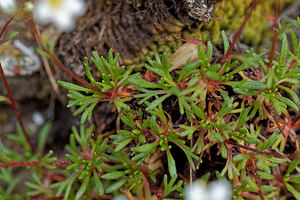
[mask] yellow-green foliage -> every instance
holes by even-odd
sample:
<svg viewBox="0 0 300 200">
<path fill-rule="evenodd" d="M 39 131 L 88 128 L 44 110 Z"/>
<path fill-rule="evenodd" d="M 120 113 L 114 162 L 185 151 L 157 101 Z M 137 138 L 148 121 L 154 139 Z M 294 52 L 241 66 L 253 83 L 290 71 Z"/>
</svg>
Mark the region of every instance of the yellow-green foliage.
<svg viewBox="0 0 300 200">
<path fill-rule="evenodd" d="M 151 56 L 156 52 L 160 53 L 164 52 L 173 53 L 184 42 L 179 39 L 183 39 L 187 40 L 196 38 L 204 41 L 205 42 L 209 40 L 216 44 L 220 44 L 221 40 L 221 30 L 224 30 L 230 33 L 234 34 L 243 22 L 245 16 L 251 4 L 252 0 L 222 0 L 221 2 L 215 5 L 213 16 L 211 22 L 208 24 L 198 22 L 194 28 L 182 29 L 184 25 L 175 20 L 172 33 L 164 36 L 157 34 L 156 38 L 157 44 L 153 44 L 150 48 L 150 50 L 142 49 L 140 56 L 130 61 L 128 59 L 126 64 L 132 67 L 137 68 L 143 65 L 147 57 Z M 274 7 L 276 0 L 263 0 L 259 2 L 246 26 L 242 36 L 240 40 L 256 47 L 267 43 L 271 43 L 272 27 L 267 18 L 268 15 L 272 15 L 274 11 Z M 283 0 L 281 3 L 281 8 L 285 7 L 296 0 Z M 166 29 L 169 30 L 171 25 Z"/>
<path fill-rule="evenodd" d="M 242 23 L 252 1 L 252 0 L 224 0 L 217 4 L 214 11 L 215 19 L 213 18 L 210 24 L 207 25 L 202 23 L 198 23 L 196 29 L 185 31 L 182 36 L 186 39 L 199 38 L 205 41 L 210 40 L 214 42 L 215 44 L 219 44 L 221 40 L 221 30 L 226 30 L 235 33 Z M 252 14 L 250 19 L 247 23 L 241 41 L 244 41 L 253 45 L 257 45 L 271 38 L 272 30 L 267 18 L 268 15 L 272 15 L 274 11 L 274 3 L 279 0 L 267 0 L 263 1 L 260 1 L 255 9 Z M 296 0 L 283 0 L 281 6 L 283 7 Z"/>
</svg>

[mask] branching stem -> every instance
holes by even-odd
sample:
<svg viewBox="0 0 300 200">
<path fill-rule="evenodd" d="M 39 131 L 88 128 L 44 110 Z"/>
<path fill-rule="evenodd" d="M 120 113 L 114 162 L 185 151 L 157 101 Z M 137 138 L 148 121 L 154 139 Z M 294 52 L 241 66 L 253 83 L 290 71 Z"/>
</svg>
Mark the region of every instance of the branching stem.
<svg viewBox="0 0 300 200">
<path fill-rule="evenodd" d="M 35 154 L 35 150 L 33 145 L 30 140 L 29 136 L 25 128 L 19 112 L 14 101 L 13 97 L 8 84 L 7 81 L 7 80 L 2 67 L 2 65 L 0 62 L 0 74 L 7 92 L 9 99 L 9 103 L 14 112 L 15 115 L 19 123 L 23 133 L 27 142 L 30 147 L 32 154 Z"/>
<path fill-rule="evenodd" d="M 8 20 L 7 20 L 0 33 L 0 39 L 2 37 L 9 24 L 10 24 L 14 17 L 12 17 Z"/>
<path fill-rule="evenodd" d="M 0 163 L 0 168 L 17 167 L 35 166 L 42 166 L 41 162 L 39 161 L 12 161 L 10 162 L 4 163 Z M 47 163 L 48 165 L 55 166 L 68 166 L 73 163 L 69 161 L 55 161 L 53 162 Z"/>
<path fill-rule="evenodd" d="M 272 156 L 278 158 L 287 158 L 294 157 L 294 154 L 288 155 L 281 154 L 277 152 L 267 152 L 256 149 L 243 145 L 233 142 L 228 140 L 228 141 L 225 142 L 232 145 L 233 145 L 233 146 L 249 150 L 253 152 L 258 153 L 263 155 Z"/>
</svg>

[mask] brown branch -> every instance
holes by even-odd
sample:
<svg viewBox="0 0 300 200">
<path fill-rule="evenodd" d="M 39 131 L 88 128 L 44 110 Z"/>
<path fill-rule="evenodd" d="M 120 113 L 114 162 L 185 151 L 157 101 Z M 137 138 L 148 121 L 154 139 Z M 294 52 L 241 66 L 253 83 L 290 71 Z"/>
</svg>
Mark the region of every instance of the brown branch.
<svg viewBox="0 0 300 200">
<path fill-rule="evenodd" d="M 50 81 L 52 87 L 57 96 L 61 97 L 60 96 L 59 87 L 56 81 L 50 68 L 49 62 L 48 61 L 46 57 L 42 55 L 40 55 L 43 63 L 43 65 Z M 42 48 L 40 33 L 39 29 L 38 29 L 36 24 L 32 17 L 28 17 L 30 18 L 27 18 L 27 22 L 28 26 L 31 31 L 32 34 L 36 40 L 38 44 L 39 48 L 43 49 Z"/>
<path fill-rule="evenodd" d="M 0 39 L 2 37 L 9 24 L 10 24 L 14 17 L 12 17 L 8 20 L 7 20 L 0 33 Z"/>
<path fill-rule="evenodd" d="M 162 199 L 162 194 L 158 187 L 158 186 L 155 185 L 149 176 L 147 171 L 147 167 L 144 165 L 141 166 L 141 171 L 143 175 L 146 179 L 150 186 L 151 191 L 155 194 L 158 200 L 162 200 L 163 198 Z"/>
<path fill-rule="evenodd" d="M 31 150 L 32 154 L 35 154 L 35 150 L 32 144 L 25 128 L 19 112 L 14 101 L 13 97 L 8 84 L 7 81 L 7 80 L 2 67 L 2 65 L 0 62 L 0 74 L 7 92 L 9 99 L 9 103 L 14 112 L 15 115 L 19 123 L 26 140 Z"/>
<path fill-rule="evenodd" d="M 275 5 L 275 17 L 273 26 L 273 30 L 272 45 L 270 54 L 269 59 L 268 68 L 270 69 L 272 66 L 273 61 L 276 47 L 277 42 L 278 38 L 278 19 L 280 7 L 279 9 L 279 5 L 278 1 Z"/>
<path fill-rule="evenodd" d="M 35 166 L 43 166 L 41 162 L 39 161 L 12 161 L 10 162 L 4 163 L 0 163 L 0 168 L 17 167 Z M 68 166 L 73 163 L 69 161 L 55 161 L 53 162 L 47 163 L 48 165 L 55 166 Z"/>
<path fill-rule="evenodd" d="M 259 1 L 260 0 L 253 0 L 249 9 L 246 15 L 242 24 L 234 36 L 233 40 L 230 46 L 225 55 L 222 59 L 220 63 L 222 65 L 228 61 L 233 50 L 234 46 L 238 40 L 243 31 L 245 26 L 247 22 L 250 18 L 254 9 L 255 9 Z"/>
<path fill-rule="evenodd" d="M 63 71 L 65 72 L 71 77 L 79 82 L 83 85 L 87 87 L 92 90 L 104 95 L 106 95 L 105 93 L 101 92 L 102 91 L 98 88 L 92 85 L 86 81 L 75 74 L 70 70 L 64 66 L 56 56 L 49 52 L 48 52 L 52 61 L 53 61 L 53 63 Z"/>
<path fill-rule="evenodd" d="M 42 43 L 39 32 L 36 27 L 34 20 L 31 18 L 30 17 L 27 21 L 30 29 L 37 42 L 38 43 L 40 48 L 41 48 L 48 53 L 49 56 L 53 63 L 63 71 L 65 72 L 71 77 L 79 82 L 83 85 L 91 89 L 92 90 L 97 92 L 106 96 L 106 94 L 102 92 L 101 91 L 100 89 L 92 85 L 83 79 L 78 76 L 70 70 L 64 66 L 56 56 L 51 52 L 49 52 L 49 50 L 43 48 Z M 46 70 L 48 74 L 48 72 L 50 70 Z M 54 88 L 55 90 L 55 87 Z"/>
<path fill-rule="evenodd" d="M 47 163 L 48 165 L 55 166 L 68 166 L 74 163 L 70 162 L 72 161 L 55 161 L 53 162 Z"/>
<path fill-rule="evenodd" d="M 295 157 L 295 155 L 293 154 L 287 155 L 283 155 L 277 152 L 269 152 L 263 151 L 256 149 L 243 145 L 227 140 L 226 143 L 233 145 L 233 146 L 249 150 L 253 152 L 269 156 L 271 156 L 279 158 L 286 158 Z"/>
<path fill-rule="evenodd" d="M 60 200 L 64 198 L 64 196 L 60 196 L 62 197 L 48 197 L 50 198 L 42 197 L 31 197 L 30 200 Z"/>
<path fill-rule="evenodd" d="M 4 163 L 0 163 L 0 167 L 2 168 L 15 167 L 19 167 L 34 166 L 38 166 L 40 165 L 40 161 L 12 161 L 10 162 Z"/>
</svg>

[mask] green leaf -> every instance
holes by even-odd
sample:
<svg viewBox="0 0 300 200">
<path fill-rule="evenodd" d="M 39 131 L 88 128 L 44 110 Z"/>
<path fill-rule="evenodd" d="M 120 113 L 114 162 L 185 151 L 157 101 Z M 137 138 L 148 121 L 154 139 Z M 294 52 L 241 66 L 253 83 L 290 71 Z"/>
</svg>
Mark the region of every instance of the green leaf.
<svg viewBox="0 0 300 200">
<path fill-rule="evenodd" d="M 251 109 L 251 107 L 246 107 L 248 108 L 243 109 L 241 113 L 237 122 L 237 129 L 239 129 L 248 119 L 248 114 Z"/>
<path fill-rule="evenodd" d="M 282 111 L 281 110 L 280 102 L 276 99 L 273 97 L 272 99 L 271 97 L 271 102 L 274 109 L 278 115 L 281 115 Z"/>
<path fill-rule="evenodd" d="M 199 43 L 198 46 L 198 55 L 199 59 L 201 62 L 205 61 L 205 46 L 201 43 Z"/>
<path fill-rule="evenodd" d="M 300 163 L 300 161 L 296 160 L 293 160 L 290 164 L 288 168 L 287 173 L 291 173 Z"/>
<path fill-rule="evenodd" d="M 160 104 L 167 98 L 172 95 L 170 94 L 166 94 L 158 98 L 152 102 L 151 103 L 146 109 L 147 110 L 152 110 L 158 106 Z"/>
<path fill-rule="evenodd" d="M 89 67 L 89 63 L 88 63 L 89 61 L 87 57 L 85 57 L 84 60 L 84 66 L 85 66 L 84 68 L 85 74 L 88 78 L 93 86 L 94 84 L 95 86 L 95 82 L 96 82 L 92 75 L 90 70 Z"/>
<path fill-rule="evenodd" d="M 90 175 L 87 175 L 84 180 L 82 184 L 78 190 L 75 197 L 75 200 L 79 200 L 86 190 L 89 183 L 90 177 Z"/>
<path fill-rule="evenodd" d="M 279 131 L 275 131 L 263 144 L 261 147 L 261 148 L 258 149 L 263 150 L 264 150 L 268 148 L 274 144 L 276 142 L 277 136 L 279 133 Z"/>
<path fill-rule="evenodd" d="M 282 66 L 287 56 L 288 52 L 288 42 L 287 37 L 285 33 L 283 33 L 283 37 L 282 41 L 280 54 L 278 64 L 279 68 L 280 67 Z"/>
<path fill-rule="evenodd" d="M 290 34 L 293 45 L 294 54 L 296 54 L 298 44 L 298 40 L 296 35 L 294 31 L 292 30 L 289 32 Z"/>
<path fill-rule="evenodd" d="M 62 81 L 57 81 L 58 84 L 65 88 L 69 90 L 82 91 L 88 93 L 94 92 L 92 90 L 87 88 L 76 85 L 68 82 Z"/>
<path fill-rule="evenodd" d="M 149 125 L 150 125 L 151 130 L 157 135 L 159 135 L 159 131 L 157 127 L 156 118 L 156 116 L 154 115 L 152 116 L 151 116 Z"/>
<path fill-rule="evenodd" d="M 201 63 L 201 62 L 202 61 L 198 60 L 194 62 L 190 63 L 190 59 L 189 59 L 183 68 L 180 72 L 178 79 L 177 83 L 178 81 L 178 83 L 183 79 L 190 75 L 193 70 L 198 67 Z"/>
<path fill-rule="evenodd" d="M 207 49 L 205 57 L 205 65 L 208 65 L 212 57 L 213 51 L 213 47 L 211 42 L 209 41 L 206 43 Z"/>
<path fill-rule="evenodd" d="M 154 142 L 156 143 L 152 143 L 144 144 L 144 145 L 131 148 L 131 151 L 138 152 L 149 152 L 156 148 L 159 144 L 158 142 Z"/>
<path fill-rule="evenodd" d="M 189 86 L 191 86 L 195 84 L 199 81 L 200 81 L 202 77 L 200 75 L 198 76 L 193 77 L 189 80 L 188 85 Z"/>
<path fill-rule="evenodd" d="M 173 140 L 174 143 L 183 150 L 185 154 L 192 169 L 195 170 L 195 166 L 193 160 L 191 159 L 199 160 L 199 156 L 195 155 L 191 150 L 191 148 L 186 146 L 185 144 L 184 146 L 184 141 L 179 139 L 177 139 Z"/>
<path fill-rule="evenodd" d="M 133 129 L 137 129 L 136 128 L 132 120 L 130 113 L 121 113 L 121 114 L 120 118 L 122 122 L 128 126 Z"/>
<path fill-rule="evenodd" d="M 219 90 L 223 98 L 225 103 L 226 103 L 227 107 L 230 107 L 231 109 L 232 105 L 232 102 L 230 98 L 227 94 L 226 92 L 221 89 Z"/>
<path fill-rule="evenodd" d="M 49 54 L 43 50 L 39 48 L 36 48 L 37 55 L 38 54 L 41 56 L 48 58 L 50 58 Z M 0 43 L 1 43 L 1 42 L 0 41 Z"/>
<path fill-rule="evenodd" d="M 252 144 L 256 144 L 260 141 L 255 137 L 244 137 L 244 141 L 246 141 L 248 143 Z"/>
<path fill-rule="evenodd" d="M 112 171 L 114 172 L 110 172 L 105 174 L 100 177 L 103 179 L 110 180 L 119 179 L 119 178 L 124 176 L 126 174 L 125 171 Z"/>
<path fill-rule="evenodd" d="M 224 30 L 222 30 L 221 33 L 223 42 L 224 50 L 224 55 L 225 55 L 230 45 L 229 42 L 228 38 Z"/>
<path fill-rule="evenodd" d="M 238 162 L 242 160 L 246 160 L 244 159 L 248 160 L 250 156 L 247 154 L 238 154 L 234 156 L 233 159 L 234 162 Z"/>
<path fill-rule="evenodd" d="M 264 185 L 260 187 L 262 188 L 261 189 L 263 193 L 268 193 L 276 190 L 276 187 L 274 186 L 268 185 Z"/>
<path fill-rule="evenodd" d="M 205 74 L 206 77 L 210 79 L 217 80 L 221 79 L 220 78 L 219 74 L 216 72 L 211 71 L 207 71 Z"/>
<path fill-rule="evenodd" d="M 283 83 L 283 82 L 287 82 L 292 84 L 299 85 L 300 84 L 300 80 L 289 78 L 285 78 L 281 80 L 276 83 L 277 85 Z"/>
<path fill-rule="evenodd" d="M 170 177 L 177 177 L 177 173 L 175 161 L 170 152 L 168 148 L 166 151 L 167 153 L 168 167 L 170 175 Z"/>
<path fill-rule="evenodd" d="M 285 182 L 286 187 L 288 191 L 292 193 L 294 197 L 298 200 L 300 199 L 300 193 L 291 185 Z"/>
<path fill-rule="evenodd" d="M 221 154 L 224 159 L 227 159 L 228 154 L 227 153 L 227 149 L 224 143 L 221 143 Z"/>
<path fill-rule="evenodd" d="M 198 107 L 196 104 L 192 104 L 192 108 L 197 117 L 201 118 L 202 120 L 206 120 L 205 115 L 203 109 Z"/>
<path fill-rule="evenodd" d="M 179 127 L 185 130 L 179 134 L 181 135 L 179 136 L 183 137 L 188 136 L 189 141 L 192 137 L 193 135 L 193 133 L 201 126 L 192 126 L 180 125 Z"/>
<path fill-rule="evenodd" d="M 117 145 L 115 149 L 116 152 L 120 151 L 122 149 L 130 143 L 134 138 L 130 137 L 131 138 L 125 139 L 119 143 Z"/>
<path fill-rule="evenodd" d="M 117 190 L 121 187 L 126 183 L 127 179 L 122 179 L 110 185 L 105 189 L 105 193 L 111 193 Z"/>
<path fill-rule="evenodd" d="M 290 177 L 288 181 L 291 182 L 299 184 L 300 182 L 300 175 L 299 174 L 296 176 L 291 178 Z"/>
<path fill-rule="evenodd" d="M 47 122 L 42 128 L 40 132 L 39 131 L 38 144 L 38 152 L 42 153 L 42 151 L 43 151 L 46 144 L 48 135 L 52 126 L 52 123 L 51 122 Z"/>
<path fill-rule="evenodd" d="M 258 171 L 256 172 L 261 179 L 268 180 L 273 180 L 275 177 L 273 175 L 263 171 Z"/>
<path fill-rule="evenodd" d="M 84 124 L 87 118 L 90 119 L 92 114 L 92 112 L 94 108 L 98 102 L 97 100 L 96 102 L 95 102 L 92 104 L 83 112 L 80 123 L 83 124 Z"/>
<path fill-rule="evenodd" d="M 220 135 L 222 134 L 218 134 L 220 133 L 213 131 L 215 130 L 212 130 L 210 131 L 211 135 L 211 140 L 212 140 L 216 139 L 217 141 L 222 142 L 224 141 L 224 138 Z"/>
<path fill-rule="evenodd" d="M 298 96 L 294 91 L 287 87 L 283 86 L 279 85 L 281 86 L 278 86 L 279 88 L 285 91 L 290 94 L 290 95 L 295 103 L 295 104 L 300 105 L 300 101 Z"/>
<path fill-rule="evenodd" d="M 267 89 L 267 88 L 266 84 L 262 83 L 260 82 L 262 81 L 248 81 L 244 82 L 241 86 L 241 88 L 245 88 L 250 89 L 260 90 Z"/>
<path fill-rule="evenodd" d="M 104 67 L 104 65 L 102 61 L 101 60 L 101 59 L 96 51 L 93 51 L 92 53 L 93 57 L 91 59 L 97 68 L 101 73 L 102 74 L 107 73 Z"/>
<path fill-rule="evenodd" d="M 102 182 L 100 180 L 98 175 L 96 171 L 94 169 L 93 174 L 93 175 L 95 183 L 96 188 L 99 194 L 99 195 L 103 195 L 104 194 L 104 190 Z"/>
<path fill-rule="evenodd" d="M 19 33 L 20 32 L 15 32 L 17 31 L 10 33 L 9 34 L 6 38 L 8 40 L 15 38 Z"/>
<path fill-rule="evenodd" d="M 287 105 L 294 109 L 294 110 L 299 111 L 298 107 L 294 102 L 287 98 L 280 95 L 277 95 L 275 96 L 276 98 L 277 99 L 282 102 L 283 102 Z"/>
<path fill-rule="evenodd" d="M 160 88 L 159 85 L 151 82 L 149 82 L 143 79 L 140 75 L 140 74 L 136 73 L 138 74 L 134 74 L 130 76 L 125 80 L 124 81 L 142 88 Z"/>
</svg>

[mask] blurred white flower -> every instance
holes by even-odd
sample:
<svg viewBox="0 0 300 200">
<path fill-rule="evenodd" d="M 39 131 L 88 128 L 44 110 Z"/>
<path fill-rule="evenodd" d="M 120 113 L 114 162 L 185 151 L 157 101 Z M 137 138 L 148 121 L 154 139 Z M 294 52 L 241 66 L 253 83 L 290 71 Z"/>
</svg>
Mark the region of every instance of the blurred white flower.
<svg viewBox="0 0 300 200">
<path fill-rule="evenodd" d="M 63 31 L 69 31 L 74 28 L 75 22 L 75 17 L 77 17 L 83 15 L 86 10 L 86 5 L 84 1 L 85 0 L 39 0 L 37 1 L 36 1 L 33 13 L 34 18 L 40 23 L 42 24 L 46 24 L 50 22 L 51 22 L 59 29 Z"/>
<path fill-rule="evenodd" d="M 5 13 L 8 14 L 9 14 L 13 13 L 16 9 L 16 1 L 14 0 L 0 0 L 0 10 Z"/>
<path fill-rule="evenodd" d="M 232 196 L 232 191 L 231 186 L 227 183 L 223 181 L 216 181 L 212 183 L 207 188 L 204 183 L 197 181 L 192 184 L 193 185 L 188 185 L 185 190 L 184 194 L 185 200 L 231 200 Z"/>
<path fill-rule="evenodd" d="M 118 196 L 113 199 L 115 200 L 128 200 L 128 198 L 124 196 Z"/>
<path fill-rule="evenodd" d="M 208 192 L 210 196 L 211 200 L 231 200 L 232 198 L 232 189 L 230 185 L 226 182 L 222 181 L 215 181 L 210 184 L 208 188 Z"/>
<path fill-rule="evenodd" d="M 184 194 L 185 198 L 185 200 L 208 200 L 209 197 L 208 196 L 207 189 L 204 183 L 200 182 L 195 182 L 192 184 L 188 185 L 186 189 Z"/>
</svg>

